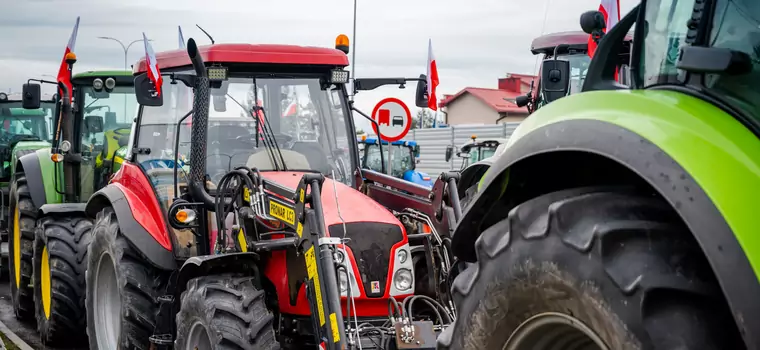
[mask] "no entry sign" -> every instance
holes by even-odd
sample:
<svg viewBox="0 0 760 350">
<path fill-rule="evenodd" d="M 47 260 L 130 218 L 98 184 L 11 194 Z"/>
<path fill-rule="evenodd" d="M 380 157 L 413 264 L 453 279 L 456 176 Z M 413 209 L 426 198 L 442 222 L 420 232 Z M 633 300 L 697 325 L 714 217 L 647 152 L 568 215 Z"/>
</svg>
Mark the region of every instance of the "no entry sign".
<svg viewBox="0 0 760 350">
<path fill-rule="evenodd" d="M 373 130 L 383 140 L 390 142 L 398 141 L 404 138 L 410 129 L 412 123 L 411 112 L 404 102 L 396 98 L 387 98 L 380 101 L 374 108 L 371 117 L 380 126 L 380 131 L 374 123 Z"/>
</svg>

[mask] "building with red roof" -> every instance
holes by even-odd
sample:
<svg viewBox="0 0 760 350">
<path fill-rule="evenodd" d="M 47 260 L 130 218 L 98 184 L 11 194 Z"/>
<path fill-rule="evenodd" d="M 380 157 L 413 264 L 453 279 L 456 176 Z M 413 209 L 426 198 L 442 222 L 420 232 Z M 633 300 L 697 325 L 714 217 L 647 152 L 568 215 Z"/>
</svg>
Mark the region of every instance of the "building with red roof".
<svg viewBox="0 0 760 350">
<path fill-rule="evenodd" d="M 522 74 L 508 74 L 504 77 L 498 79 L 498 89 L 486 88 L 467 87 L 453 95 L 443 95 L 443 100 L 438 104 L 445 116 L 445 123 L 449 125 L 476 124 L 496 124 L 508 122 L 519 122 L 529 115 L 526 107 L 517 107 L 515 100 L 517 96 L 526 94 L 530 89 L 531 82 L 535 79 L 535 76 Z"/>
</svg>

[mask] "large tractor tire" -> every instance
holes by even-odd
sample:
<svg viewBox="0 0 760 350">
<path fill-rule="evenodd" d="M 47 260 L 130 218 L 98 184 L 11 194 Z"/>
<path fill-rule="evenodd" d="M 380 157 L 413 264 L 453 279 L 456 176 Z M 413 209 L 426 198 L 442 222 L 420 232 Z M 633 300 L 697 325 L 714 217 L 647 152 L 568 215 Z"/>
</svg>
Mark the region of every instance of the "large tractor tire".
<svg viewBox="0 0 760 350">
<path fill-rule="evenodd" d="M 510 211 L 507 218 L 486 229 L 475 243 L 478 261 L 456 277 L 452 291 L 459 319 L 438 338 L 440 347 L 446 349 L 497 349 L 520 350 L 578 349 L 591 350 L 664 349 L 742 349 L 741 340 L 730 312 L 708 263 L 688 230 L 669 205 L 658 197 L 642 196 L 616 188 L 578 188 L 551 193 L 529 200 Z"/>
<path fill-rule="evenodd" d="M 85 273 L 87 261 L 87 250 L 91 240 L 92 222 L 86 217 L 72 213 L 69 217 L 43 217 L 38 222 L 34 247 L 34 288 L 37 328 L 44 345 L 78 345 L 84 342 L 86 322 L 85 297 Z"/>
<path fill-rule="evenodd" d="M 265 304 L 265 292 L 256 288 L 253 283 L 253 277 L 244 277 L 228 275 L 212 275 L 195 278 L 189 281 L 186 290 L 182 293 L 180 310 L 176 317 L 177 337 L 174 349 L 179 350 L 209 350 L 280 349 L 273 327 L 273 316 Z"/>
<path fill-rule="evenodd" d="M 92 240 L 87 258 L 86 288 L 87 332 L 90 349 L 131 349 L 148 350 L 150 346 L 149 338 L 153 333 L 155 325 L 155 317 L 159 307 L 158 300 L 168 281 L 168 274 L 149 264 L 130 244 L 122 234 L 115 214 L 112 208 L 108 207 L 98 213 L 92 229 Z"/>
<path fill-rule="evenodd" d="M 21 171 L 15 174 L 15 180 L 11 187 L 9 208 L 11 217 L 9 219 L 9 269 L 11 298 L 15 316 L 20 319 L 28 320 L 34 318 L 34 303 L 33 290 L 30 285 L 33 271 L 32 261 L 36 219 L 38 210 L 33 203 L 26 178 Z"/>
</svg>

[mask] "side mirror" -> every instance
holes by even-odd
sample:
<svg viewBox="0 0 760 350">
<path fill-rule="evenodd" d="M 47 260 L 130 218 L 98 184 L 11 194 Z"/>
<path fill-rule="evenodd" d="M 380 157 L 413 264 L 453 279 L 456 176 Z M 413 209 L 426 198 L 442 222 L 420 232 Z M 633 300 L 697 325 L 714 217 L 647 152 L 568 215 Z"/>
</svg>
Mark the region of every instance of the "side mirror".
<svg viewBox="0 0 760 350">
<path fill-rule="evenodd" d="M 91 116 L 86 116 L 84 122 L 88 133 L 98 133 L 103 132 L 103 119 L 101 116 L 89 115 Z"/>
<path fill-rule="evenodd" d="M 22 107 L 25 109 L 39 109 L 41 106 L 41 89 L 40 84 L 28 83 L 22 86 Z"/>
<path fill-rule="evenodd" d="M 553 59 L 554 60 L 545 60 L 542 62 L 541 75 L 541 91 L 547 103 L 551 102 L 567 95 L 569 90 L 570 78 L 569 80 L 570 66 L 569 61 Z"/>
<path fill-rule="evenodd" d="M 217 112 L 226 112 L 226 96 L 224 95 L 212 95 L 212 99 L 214 111 Z"/>
<path fill-rule="evenodd" d="M 604 15 L 599 11 L 587 11 L 581 15 L 580 20 L 580 25 L 583 31 L 588 34 L 592 34 L 601 32 L 606 26 Z"/>
<path fill-rule="evenodd" d="M 422 80 L 417 83 L 415 103 L 417 107 L 424 108 L 428 108 L 428 101 L 429 97 L 428 95 L 427 77 L 425 74 L 421 74 L 419 78 Z"/>
<path fill-rule="evenodd" d="M 146 72 L 135 77 L 134 82 L 136 99 L 139 104 L 146 106 L 158 107 L 163 105 L 163 95 L 157 95 L 155 87 L 153 83 L 149 78 Z"/>
<path fill-rule="evenodd" d="M 517 96 L 515 100 L 515 104 L 519 107 L 524 107 L 528 105 L 530 101 L 530 97 L 526 95 L 519 95 L 521 96 Z"/>
<path fill-rule="evenodd" d="M 453 155 L 453 147 L 450 145 L 449 144 L 446 148 L 445 153 L 445 161 L 448 162 L 450 161 Z"/>
<path fill-rule="evenodd" d="M 419 157 L 420 155 L 420 147 L 419 145 L 415 145 L 413 148 L 413 152 L 415 157 Z"/>
</svg>

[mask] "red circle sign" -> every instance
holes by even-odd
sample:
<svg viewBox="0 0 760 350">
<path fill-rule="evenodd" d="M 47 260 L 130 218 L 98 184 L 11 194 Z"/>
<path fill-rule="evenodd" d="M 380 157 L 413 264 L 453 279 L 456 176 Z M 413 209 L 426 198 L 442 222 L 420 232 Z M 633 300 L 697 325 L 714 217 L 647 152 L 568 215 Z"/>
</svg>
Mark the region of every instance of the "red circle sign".
<svg viewBox="0 0 760 350">
<path fill-rule="evenodd" d="M 410 110 L 404 102 L 396 98 L 387 98 L 380 101 L 373 109 L 371 117 L 377 124 L 372 125 L 375 133 L 383 140 L 390 142 L 398 141 L 404 138 L 407 134 L 411 127 L 412 121 Z M 378 124 L 381 130 L 376 129 Z"/>
</svg>

